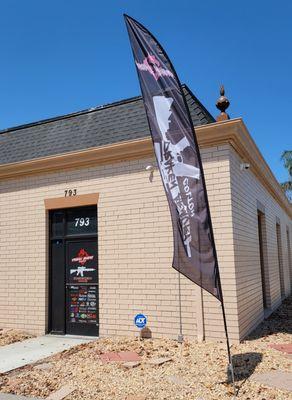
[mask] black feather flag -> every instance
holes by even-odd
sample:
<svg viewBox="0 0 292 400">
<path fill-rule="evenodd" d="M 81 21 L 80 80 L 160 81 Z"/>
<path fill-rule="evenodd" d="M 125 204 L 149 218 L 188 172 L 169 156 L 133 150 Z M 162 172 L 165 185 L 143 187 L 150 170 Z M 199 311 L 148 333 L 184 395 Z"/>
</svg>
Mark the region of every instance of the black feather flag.
<svg viewBox="0 0 292 400">
<path fill-rule="evenodd" d="M 125 15 L 125 19 L 129 35 L 142 92 L 145 107 L 158 165 L 168 201 L 172 218 L 174 245 L 173 267 L 188 278 L 205 289 L 220 300 L 222 298 L 217 259 L 203 170 L 198 146 L 189 110 L 177 75 L 168 57 L 162 47 L 149 31 L 139 23 L 130 17 Z"/>
</svg>

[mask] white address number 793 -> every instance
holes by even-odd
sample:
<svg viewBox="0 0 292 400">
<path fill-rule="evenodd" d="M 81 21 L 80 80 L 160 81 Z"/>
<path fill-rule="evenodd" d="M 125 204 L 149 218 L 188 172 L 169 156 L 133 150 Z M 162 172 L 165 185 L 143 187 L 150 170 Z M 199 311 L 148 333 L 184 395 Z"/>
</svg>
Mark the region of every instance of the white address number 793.
<svg viewBox="0 0 292 400">
<path fill-rule="evenodd" d="M 90 218 L 88 217 L 84 218 L 75 218 L 75 227 L 81 226 L 79 227 L 85 226 L 89 226 L 90 222 Z"/>
</svg>

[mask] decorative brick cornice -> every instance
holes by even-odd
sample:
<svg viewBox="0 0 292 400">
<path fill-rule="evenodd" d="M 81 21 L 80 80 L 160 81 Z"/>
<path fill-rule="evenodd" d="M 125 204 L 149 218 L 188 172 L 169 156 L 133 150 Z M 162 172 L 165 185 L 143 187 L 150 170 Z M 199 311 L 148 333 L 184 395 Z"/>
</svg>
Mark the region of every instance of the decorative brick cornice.
<svg viewBox="0 0 292 400">
<path fill-rule="evenodd" d="M 202 147 L 206 147 L 213 146 L 225 143 L 229 143 L 236 151 L 242 159 L 250 164 L 250 169 L 268 191 L 287 213 L 291 219 L 292 217 L 292 206 L 288 201 L 280 185 L 263 157 L 241 118 L 235 119 L 207 125 L 203 127 L 196 128 L 199 145 Z"/>
<path fill-rule="evenodd" d="M 54 155 L 49 157 L 41 158 L 8 164 L 0 165 L 0 179 L 47 172 L 53 172 L 58 171 L 61 169 L 86 167 L 101 164 L 116 162 L 128 159 L 136 159 L 153 154 L 151 138 L 141 139 L 142 140 L 120 142 L 120 143 L 74 152 L 64 154 Z"/>
</svg>

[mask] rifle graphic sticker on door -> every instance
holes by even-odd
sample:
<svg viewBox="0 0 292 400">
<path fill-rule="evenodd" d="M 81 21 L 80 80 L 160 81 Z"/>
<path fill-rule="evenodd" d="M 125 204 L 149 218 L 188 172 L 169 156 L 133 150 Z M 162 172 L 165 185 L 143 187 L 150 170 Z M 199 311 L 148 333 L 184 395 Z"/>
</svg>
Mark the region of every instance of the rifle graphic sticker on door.
<svg viewBox="0 0 292 400">
<path fill-rule="evenodd" d="M 68 242 L 68 262 L 67 273 L 69 274 L 67 282 L 76 284 L 79 283 L 88 283 L 97 282 L 97 266 L 96 251 L 96 247 L 95 243 L 91 241 L 92 242 Z"/>
<path fill-rule="evenodd" d="M 78 277 L 82 278 L 82 279 L 83 283 L 86 279 L 86 283 L 90 278 L 91 277 L 84 277 L 84 273 L 96 271 L 95 270 L 94 268 L 87 268 L 85 265 L 86 261 L 91 260 L 95 257 L 93 255 L 89 255 L 85 249 L 81 248 L 78 253 L 77 257 L 73 258 L 71 262 L 78 262 L 80 265 L 77 266 L 77 268 L 70 269 L 70 275 L 75 274 L 76 274 L 74 278 L 72 279 L 76 279 L 79 283 L 80 281 Z"/>
</svg>

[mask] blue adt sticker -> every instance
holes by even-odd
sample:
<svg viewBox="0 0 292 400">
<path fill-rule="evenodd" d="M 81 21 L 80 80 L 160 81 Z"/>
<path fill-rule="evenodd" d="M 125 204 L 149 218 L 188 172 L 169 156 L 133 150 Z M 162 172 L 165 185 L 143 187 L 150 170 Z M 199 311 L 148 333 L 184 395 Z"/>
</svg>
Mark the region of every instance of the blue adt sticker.
<svg viewBox="0 0 292 400">
<path fill-rule="evenodd" d="M 137 327 L 141 329 L 145 327 L 147 323 L 147 317 L 145 315 L 141 314 L 137 314 L 134 319 L 134 322 Z"/>
</svg>

